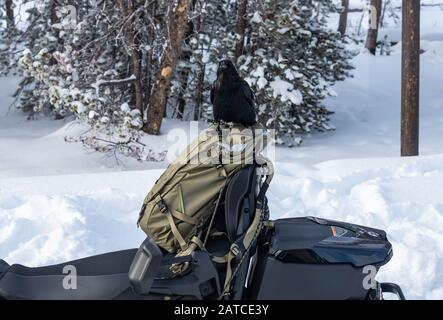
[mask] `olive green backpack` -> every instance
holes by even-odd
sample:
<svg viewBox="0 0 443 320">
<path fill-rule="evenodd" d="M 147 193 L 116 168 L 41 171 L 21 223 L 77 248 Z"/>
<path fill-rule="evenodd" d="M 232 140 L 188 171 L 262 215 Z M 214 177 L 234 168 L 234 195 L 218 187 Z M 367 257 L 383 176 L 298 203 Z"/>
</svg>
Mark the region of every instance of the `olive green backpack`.
<svg viewBox="0 0 443 320">
<path fill-rule="evenodd" d="M 202 241 L 200 237 L 203 232 L 202 228 L 216 210 L 221 193 L 229 180 L 236 172 L 247 164 L 266 162 L 260 154 L 268 142 L 265 134 L 255 130 L 261 127 L 253 127 L 247 128 L 240 125 L 214 124 L 203 131 L 195 141 L 189 145 L 165 171 L 145 198 L 140 214 L 138 224 L 146 234 L 162 248 L 171 253 L 178 253 L 178 255 L 185 255 L 189 254 L 198 247 L 202 247 Z"/>
</svg>

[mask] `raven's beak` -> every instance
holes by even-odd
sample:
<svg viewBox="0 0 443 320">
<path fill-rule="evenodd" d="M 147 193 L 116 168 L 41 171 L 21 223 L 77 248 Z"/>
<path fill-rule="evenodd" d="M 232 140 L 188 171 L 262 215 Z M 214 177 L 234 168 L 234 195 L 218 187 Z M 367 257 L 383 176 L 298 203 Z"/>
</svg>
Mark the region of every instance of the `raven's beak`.
<svg viewBox="0 0 443 320">
<path fill-rule="evenodd" d="M 220 68 L 222 70 L 226 70 L 228 67 L 226 63 L 220 63 L 219 69 Z"/>
</svg>

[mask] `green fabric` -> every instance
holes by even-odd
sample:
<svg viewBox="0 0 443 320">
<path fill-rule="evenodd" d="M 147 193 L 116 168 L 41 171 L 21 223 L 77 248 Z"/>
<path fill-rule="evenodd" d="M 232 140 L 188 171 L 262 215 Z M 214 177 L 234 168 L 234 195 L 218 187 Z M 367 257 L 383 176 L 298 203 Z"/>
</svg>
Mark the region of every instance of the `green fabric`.
<svg viewBox="0 0 443 320">
<path fill-rule="evenodd" d="M 252 130 L 261 128 L 255 127 L 248 129 L 240 125 L 221 125 L 219 131 L 216 124 L 211 126 L 204 130 L 194 142 L 189 145 L 165 171 L 145 198 L 138 222 L 143 231 L 161 247 L 169 252 L 174 253 L 186 250 L 192 238 L 211 216 L 215 208 L 219 193 L 229 178 L 236 172 L 247 164 L 252 163 L 252 150 L 255 149 L 257 163 L 263 160 L 259 154 L 268 142 L 263 134 L 253 134 Z M 218 165 L 220 148 L 224 164 Z M 216 133 L 220 131 L 224 134 L 221 137 Z M 236 146 L 233 151 L 227 147 Z"/>
</svg>

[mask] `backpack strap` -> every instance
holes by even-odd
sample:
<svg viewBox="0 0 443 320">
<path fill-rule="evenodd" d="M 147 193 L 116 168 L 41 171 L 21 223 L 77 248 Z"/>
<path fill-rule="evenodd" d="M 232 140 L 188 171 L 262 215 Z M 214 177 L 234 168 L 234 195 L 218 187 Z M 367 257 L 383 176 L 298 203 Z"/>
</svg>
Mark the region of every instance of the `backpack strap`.
<svg viewBox="0 0 443 320">
<path fill-rule="evenodd" d="M 197 236 L 193 236 L 187 245 L 186 249 L 179 252 L 172 260 L 173 262 L 169 268 L 174 275 L 177 276 L 182 274 L 189 268 L 191 259 L 189 259 L 197 248 L 204 250 L 203 242 L 200 240 L 201 232 Z M 175 262 L 174 259 L 178 259 Z"/>
<path fill-rule="evenodd" d="M 218 135 L 218 159 L 219 163 L 217 164 L 222 165 L 223 163 L 223 148 L 222 144 L 223 144 L 222 130 L 220 127 L 220 123 L 218 123 L 216 128 Z"/>
<path fill-rule="evenodd" d="M 180 243 L 181 251 L 175 257 L 189 256 L 198 248 L 205 251 L 205 246 L 217 211 L 221 200 L 222 195 L 227 184 L 229 179 L 226 179 L 226 181 L 222 188 L 220 189 L 216 204 L 209 225 L 208 230 L 205 237 L 203 241 L 201 240 L 202 232 L 199 232 L 198 236 L 194 236 L 190 239 L 189 244 L 185 243 L 185 247 L 182 247 L 179 239 L 175 233 L 174 228 L 175 224 L 172 218 L 172 224 L 168 215 L 168 220 L 171 225 L 171 230 L 179 243 Z M 189 266 L 189 261 L 184 263 L 175 263 L 171 265 L 170 269 L 175 275 L 179 275 L 186 271 Z M 179 236 L 185 241 L 175 226 Z M 173 214 L 179 220 L 182 215 L 177 216 Z M 185 222 L 187 220 L 181 219 Z M 191 219 L 191 217 L 185 217 Z M 192 224 L 192 222 L 188 222 Z M 194 224 L 197 225 L 197 223 Z"/>
<path fill-rule="evenodd" d="M 255 216 L 253 221 L 251 225 L 248 229 L 245 235 L 231 245 L 230 250 L 227 255 L 222 258 L 220 257 L 215 258 L 219 261 L 226 260 L 227 264 L 227 268 L 224 286 L 223 291 L 220 298 L 226 297 L 230 295 L 230 289 L 232 280 L 234 279 L 245 256 L 247 252 L 251 247 L 258 235 L 262 227 L 263 210 L 257 207 Z M 233 262 L 238 259 L 239 261 L 235 269 L 233 269 Z"/>
<path fill-rule="evenodd" d="M 187 247 L 187 246 L 186 242 L 181 234 L 178 229 L 174 221 L 173 216 L 171 212 L 164 201 L 159 194 L 160 200 L 157 205 L 162 213 L 167 217 L 172 232 L 175 238 L 178 242 L 182 251 L 184 251 Z"/>
<path fill-rule="evenodd" d="M 215 207 L 212 214 L 207 230 L 205 237 L 202 244 L 204 248 L 205 245 L 206 246 L 207 241 L 211 232 L 213 224 L 214 224 L 214 220 L 220 204 L 222 196 L 227 186 L 230 179 L 226 179 L 224 184 L 220 190 L 218 196 Z M 226 172 L 223 166 L 222 166 L 224 171 Z"/>
<path fill-rule="evenodd" d="M 273 177 L 274 171 L 273 165 L 270 161 L 266 161 L 266 164 L 268 172 L 266 178 L 261 187 L 258 195 L 256 201 L 257 202 L 255 216 L 250 226 L 243 236 L 242 236 L 231 245 L 230 250 L 224 257 L 215 257 L 214 262 L 226 260 L 227 264 L 227 269 L 223 291 L 219 298 L 229 297 L 232 281 L 235 277 L 246 255 L 256 240 L 265 223 L 266 207 L 265 194 Z M 233 268 L 233 263 L 236 259 L 238 262 L 234 270 Z"/>
</svg>

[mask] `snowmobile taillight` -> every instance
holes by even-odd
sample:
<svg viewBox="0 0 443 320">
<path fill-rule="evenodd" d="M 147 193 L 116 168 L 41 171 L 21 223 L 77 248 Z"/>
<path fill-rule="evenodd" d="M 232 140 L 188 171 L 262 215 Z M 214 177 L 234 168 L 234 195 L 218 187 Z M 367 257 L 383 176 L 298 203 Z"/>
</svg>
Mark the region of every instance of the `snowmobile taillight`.
<svg viewBox="0 0 443 320">
<path fill-rule="evenodd" d="M 345 235 L 346 234 L 350 233 L 350 230 L 348 230 L 344 228 L 336 226 L 331 226 L 332 233 L 333 237 L 341 237 Z"/>
</svg>

